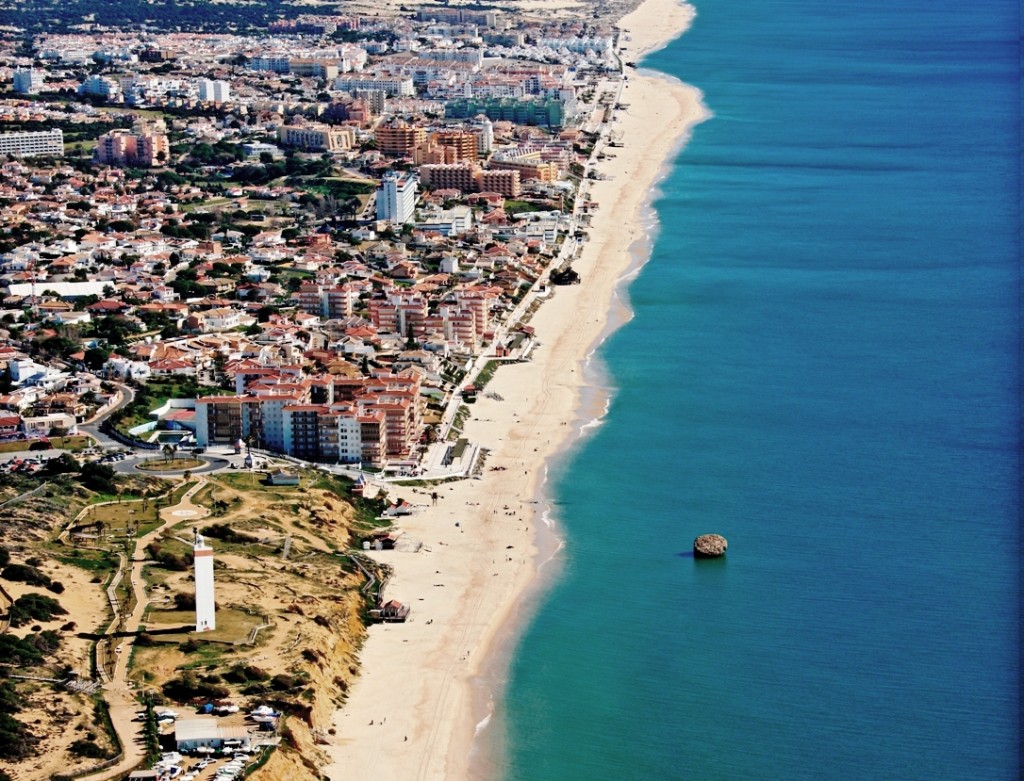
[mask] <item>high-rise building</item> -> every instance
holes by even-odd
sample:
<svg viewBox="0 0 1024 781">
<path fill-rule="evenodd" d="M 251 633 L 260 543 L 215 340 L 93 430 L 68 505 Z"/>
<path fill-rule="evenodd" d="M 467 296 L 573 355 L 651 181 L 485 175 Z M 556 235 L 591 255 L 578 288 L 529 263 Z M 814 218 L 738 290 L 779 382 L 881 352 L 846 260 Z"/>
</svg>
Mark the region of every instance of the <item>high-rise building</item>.
<svg viewBox="0 0 1024 781">
<path fill-rule="evenodd" d="M 386 109 L 386 92 L 381 89 L 355 89 L 352 96 L 365 100 L 370 110 L 375 114 L 379 115 L 384 113 Z"/>
<path fill-rule="evenodd" d="M 78 88 L 79 95 L 92 95 L 101 97 L 109 100 L 117 97 L 120 93 L 120 87 L 119 83 L 110 78 L 97 75 L 91 75 Z"/>
<path fill-rule="evenodd" d="M 136 165 L 148 167 L 165 163 L 169 158 L 169 142 L 165 134 L 146 131 L 138 132 L 131 132 L 124 130 L 113 130 L 99 137 L 94 150 L 94 161 L 99 164 L 114 165 Z"/>
<path fill-rule="evenodd" d="M 481 157 L 485 157 L 492 152 L 494 139 L 492 122 L 485 116 L 477 116 L 474 131 L 476 133 L 478 154 Z"/>
<path fill-rule="evenodd" d="M 432 134 L 431 140 L 439 146 L 451 148 L 454 152 L 454 158 L 455 162 L 467 160 L 475 161 L 478 156 L 478 143 L 476 135 L 470 132 L 454 131 L 443 131 Z"/>
<path fill-rule="evenodd" d="M 399 119 L 386 125 L 382 125 L 378 127 L 375 134 L 377 149 L 385 154 L 404 156 L 410 155 L 415 148 L 425 143 L 426 139 L 426 131 L 423 127 L 412 126 Z"/>
<path fill-rule="evenodd" d="M 43 72 L 32 68 L 22 69 L 17 67 L 13 74 L 13 91 L 20 94 L 36 94 L 40 92 L 44 85 L 44 76 Z"/>
<path fill-rule="evenodd" d="M 417 185 L 416 178 L 408 174 L 400 174 L 392 172 L 385 175 L 377 191 L 376 213 L 377 219 L 395 224 L 404 224 L 412 220 L 415 212 Z"/>
<path fill-rule="evenodd" d="M 59 128 L 47 131 L 4 133 L 0 135 L 0 156 L 5 156 L 9 154 L 20 157 L 30 157 L 44 155 L 52 155 L 59 156 L 64 154 L 63 133 Z"/>
<path fill-rule="evenodd" d="M 479 173 L 477 180 L 477 187 L 480 192 L 496 192 L 507 198 L 515 198 L 519 196 L 522 190 L 519 170 L 484 170 Z"/>
<path fill-rule="evenodd" d="M 168 139 L 165 134 L 144 132 L 138 136 L 137 147 L 137 163 L 142 166 L 149 167 L 166 163 L 169 159 L 170 151 Z"/>
<path fill-rule="evenodd" d="M 213 550 L 200 534 L 196 531 L 193 548 L 194 566 L 196 631 L 213 631 L 216 627 L 215 611 L 214 568 Z"/>
<path fill-rule="evenodd" d="M 231 90 L 229 82 L 222 80 L 212 80 L 203 78 L 198 81 L 198 95 L 200 101 L 214 103 L 227 103 L 231 101 Z"/>
<path fill-rule="evenodd" d="M 381 77 L 361 77 L 342 76 L 334 81 L 334 89 L 350 92 L 357 90 L 379 90 L 384 92 L 388 95 L 399 96 L 415 96 L 415 88 L 412 79 L 407 77 L 397 77 L 393 78 Z"/>
<path fill-rule="evenodd" d="M 474 163 L 468 162 L 449 164 L 427 164 L 419 167 L 419 175 L 424 186 L 431 189 L 455 189 L 461 192 L 470 192 L 476 189 L 476 176 L 478 169 Z"/>
</svg>

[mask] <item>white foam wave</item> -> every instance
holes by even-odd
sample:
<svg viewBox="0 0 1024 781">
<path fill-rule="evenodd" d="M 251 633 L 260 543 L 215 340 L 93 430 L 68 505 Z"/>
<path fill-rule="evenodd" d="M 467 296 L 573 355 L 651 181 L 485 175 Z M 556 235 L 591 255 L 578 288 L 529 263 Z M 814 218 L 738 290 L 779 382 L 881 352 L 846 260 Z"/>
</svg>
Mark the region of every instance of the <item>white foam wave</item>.
<svg viewBox="0 0 1024 781">
<path fill-rule="evenodd" d="M 475 726 L 474 736 L 478 736 L 489 724 L 491 720 L 493 715 L 493 711 L 491 711 L 479 722 Z"/>
</svg>

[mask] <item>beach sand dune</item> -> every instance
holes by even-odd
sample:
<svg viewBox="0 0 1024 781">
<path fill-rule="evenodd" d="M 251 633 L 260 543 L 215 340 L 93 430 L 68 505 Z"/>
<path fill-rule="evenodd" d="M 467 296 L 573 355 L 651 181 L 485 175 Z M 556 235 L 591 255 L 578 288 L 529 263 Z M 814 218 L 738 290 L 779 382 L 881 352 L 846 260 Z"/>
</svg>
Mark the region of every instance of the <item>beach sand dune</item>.
<svg viewBox="0 0 1024 781">
<path fill-rule="evenodd" d="M 412 607 L 408 623 L 373 626 L 361 654 L 362 673 L 344 707 L 336 712 L 327 776 L 333 779 L 356 777 L 387 781 L 456 781 L 470 776 L 470 754 L 476 726 L 488 713 L 474 698 L 473 682 L 510 643 L 538 565 L 554 546 L 541 540 L 545 553 L 537 555 L 545 463 L 577 438 L 578 425 L 602 413 L 604 398 L 585 391 L 584 364 L 597 343 L 629 314 L 615 293 L 624 276 L 640 261 L 649 239 L 645 233 L 652 186 L 693 125 L 706 117 L 698 91 L 670 79 L 630 69 L 613 127 L 624 146 L 614 148 L 597 169 L 608 178 L 588 183 L 588 197 L 600 205 L 576 268 L 583 284 L 557 288 L 553 300 L 544 304 L 531 320 L 540 343 L 530 362 L 502 367 L 488 387 L 504 400 L 483 397 L 473 406 L 466 436 L 490 451 L 482 478 L 441 485 L 437 506 L 430 506 L 429 489 L 389 487 L 389 495 L 427 506 L 400 524 L 410 537 L 424 544 L 419 553 L 392 551 L 373 554 L 395 567 L 386 595 Z M 687 27 L 692 9 L 671 0 L 648 0 L 619 24 L 629 32 L 624 59 L 632 61 L 677 36 Z"/>
</svg>

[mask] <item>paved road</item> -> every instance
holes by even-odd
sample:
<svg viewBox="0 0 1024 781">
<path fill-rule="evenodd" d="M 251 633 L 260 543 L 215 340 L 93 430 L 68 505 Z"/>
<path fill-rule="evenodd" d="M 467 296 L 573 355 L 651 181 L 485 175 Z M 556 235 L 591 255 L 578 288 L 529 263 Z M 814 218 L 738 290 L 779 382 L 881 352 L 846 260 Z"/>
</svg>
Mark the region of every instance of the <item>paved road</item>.
<svg viewBox="0 0 1024 781">
<path fill-rule="evenodd" d="M 112 414 L 130 404 L 134 401 L 135 395 L 133 389 L 127 385 L 118 383 L 117 386 L 121 394 L 121 398 L 115 405 L 105 412 L 78 426 L 79 432 L 91 437 L 101 447 L 105 448 L 124 447 L 124 445 L 100 431 L 100 424 Z"/>
<path fill-rule="evenodd" d="M 187 471 L 194 475 L 209 473 L 230 468 L 230 462 L 225 458 L 208 455 L 199 455 L 194 457 L 204 462 L 203 466 L 186 469 L 158 472 L 138 469 L 138 464 L 146 459 L 155 458 L 161 458 L 159 451 L 139 451 L 138 455 L 130 456 L 125 461 L 118 461 L 111 464 L 116 472 L 122 474 L 146 474 L 151 476 L 178 477 Z"/>
</svg>

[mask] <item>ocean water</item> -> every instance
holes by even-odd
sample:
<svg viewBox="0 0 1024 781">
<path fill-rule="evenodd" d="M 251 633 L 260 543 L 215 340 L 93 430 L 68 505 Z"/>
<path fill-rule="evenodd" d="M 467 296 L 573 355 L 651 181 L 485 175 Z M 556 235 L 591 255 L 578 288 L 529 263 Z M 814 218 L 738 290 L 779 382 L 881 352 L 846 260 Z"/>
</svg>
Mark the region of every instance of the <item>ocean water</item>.
<svg viewBox="0 0 1024 781">
<path fill-rule="evenodd" d="M 661 227 L 649 262 L 628 290 L 635 317 L 600 350 L 614 395 L 606 421 L 554 472 L 556 510 L 566 541 L 561 572 L 517 646 L 496 720 L 506 749 L 491 777 L 513 781 L 659 779 L 1013 779 L 1019 777 L 1020 210 L 1019 9 L 1015 0 L 861 0 L 853 4 L 803 0 L 700 0 L 693 29 L 644 64 L 699 86 L 714 117 L 699 127 L 664 181 L 655 204 Z M 695 535 L 722 532 L 731 544 L 725 560 L 698 563 L 689 554 Z"/>
</svg>

